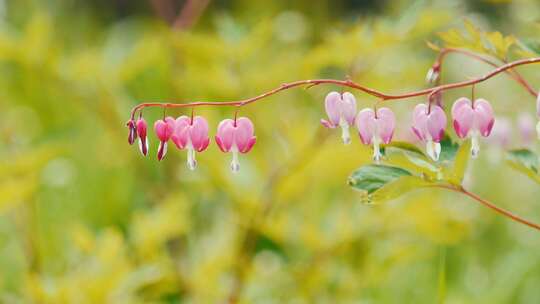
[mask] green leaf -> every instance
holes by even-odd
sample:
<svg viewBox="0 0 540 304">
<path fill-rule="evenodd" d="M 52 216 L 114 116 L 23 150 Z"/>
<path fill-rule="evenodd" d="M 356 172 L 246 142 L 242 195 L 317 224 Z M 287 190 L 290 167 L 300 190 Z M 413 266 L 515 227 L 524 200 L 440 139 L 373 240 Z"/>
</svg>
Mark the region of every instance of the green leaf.
<svg viewBox="0 0 540 304">
<path fill-rule="evenodd" d="M 401 150 L 411 152 L 426 157 L 424 153 L 416 146 L 413 144 L 406 142 L 399 141 L 395 141 L 388 144 L 382 146 L 385 150 L 392 149 Z"/>
<path fill-rule="evenodd" d="M 430 183 L 417 176 L 402 176 L 397 179 L 393 181 L 386 184 L 373 193 L 371 197 L 371 202 L 378 203 L 391 200 L 397 198 L 402 195 L 410 191 L 429 185 Z"/>
<path fill-rule="evenodd" d="M 417 176 L 413 176 L 410 172 L 401 168 L 392 166 L 369 164 L 358 169 L 349 177 L 348 184 L 363 194 L 363 203 L 378 203 L 396 198 L 405 193 L 420 187 L 423 187 L 431 183 Z"/>
<path fill-rule="evenodd" d="M 539 163 L 538 156 L 533 152 L 527 149 L 515 149 L 517 150 L 512 150 L 507 153 L 507 161 L 511 167 L 530 177 L 530 178 L 539 183 L 540 183 L 540 177 L 538 174 L 539 167 Z"/>
<path fill-rule="evenodd" d="M 379 189 L 386 184 L 395 180 L 402 176 L 411 176 L 410 172 L 401 168 L 383 165 L 369 164 L 358 169 L 352 173 L 347 183 L 354 188 L 363 192 L 370 194 Z"/>
<path fill-rule="evenodd" d="M 468 140 L 460 146 L 457 151 L 452 169 L 449 178 L 449 182 L 455 185 L 461 185 L 463 179 L 466 171 L 469 158 L 470 158 L 471 142 L 472 141 Z"/>
<path fill-rule="evenodd" d="M 449 137 L 447 133 L 445 133 L 444 138 L 440 141 L 441 147 L 441 152 L 439 157 L 439 161 L 441 162 L 448 161 L 453 161 L 455 157 L 459 147 L 459 144 L 453 142 L 451 138 Z"/>
<path fill-rule="evenodd" d="M 402 168 L 412 173 L 430 178 L 431 179 L 436 179 L 439 171 L 439 168 L 429 159 L 426 156 L 415 153 L 397 149 L 388 149 L 387 150 L 387 157 L 385 163 L 389 165 L 397 167 Z"/>
</svg>

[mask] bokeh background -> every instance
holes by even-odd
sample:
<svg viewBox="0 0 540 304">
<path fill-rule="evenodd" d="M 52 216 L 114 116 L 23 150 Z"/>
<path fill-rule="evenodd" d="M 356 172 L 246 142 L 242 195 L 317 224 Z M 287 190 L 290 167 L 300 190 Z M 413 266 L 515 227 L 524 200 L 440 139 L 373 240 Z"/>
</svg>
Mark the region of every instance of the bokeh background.
<svg viewBox="0 0 540 304">
<path fill-rule="evenodd" d="M 351 171 L 370 162 L 371 151 L 354 136 L 352 145 L 342 146 L 338 131 L 324 130 L 318 122 L 324 116 L 323 99 L 333 86 L 289 90 L 240 110 L 254 121 L 258 142 L 252 152 L 242 156 L 240 174 L 229 173 L 229 155 L 222 154 L 214 143 L 198 157 L 199 167 L 193 173 L 185 167 L 185 152 L 171 148 L 164 162 L 156 162 L 157 138 L 150 134 L 151 156 L 143 159 L 135 146 L 128 146 L 126 123 L 131 108 L 142 101 L 234 100 L 256 95 L 287 81 L 322 77 L 345 78 L 388 92 L 402 92 L 426 87 L 424 78 L 437 54 L 425 45 L 426 41 L 438 42 L 437 32 L 463 27 L 464 17 L 485 30 L 496 30 L 525 39 L 539 39 L 540 3 L 535 0 L 417 1 L 319 0 L 230 1 L 26 0 L 0 2 L 0 303 L 471 303 L 540 303 L 540 237 L 537 232 L 500 216 L 461 195 L 440 190 L 419 190 L 394 201 L 377 205 L 363 205 L 360 194 L 345 184 Z M 500 142 L 483 143 L 481 157 L 472 163 L 465 183 L 472 191 L 525 217 L 540 221 L 540 187 L 504 164 Z M 491 101 L 499 117 L 514 128 L 505 145 L 538 147 L 517 133 L 517 123 L 524 114 L 534 119 L 534 99 L 507 77 L 501 76 L 477 86 L 476 94 Z M 462 80 L 487 72 L 490 67 L 459 55 L 450 55 L 445 66 L 445 82 Z M 408 139 L 411 110 L 423 97 L 390 104 L 399 117 L 398 138 Z M 212 136 L 219 121 L 234 114 L 231 108 L 197 108 L 196 113 L 209 119 Z M 538 66 L 519 69 L 536 88 L 540 86 Z M 356 91 L 359 107 L 372 106 L 376 99 Z M 444 95 L 445 104 L 471 91 L 460 88 Z M 150 123 L 161 117 L 163 111 L 157 108 L 143 112 Z M 168 110 L 169 115 L 189 114 L 189 110 Z"/>
</svg>

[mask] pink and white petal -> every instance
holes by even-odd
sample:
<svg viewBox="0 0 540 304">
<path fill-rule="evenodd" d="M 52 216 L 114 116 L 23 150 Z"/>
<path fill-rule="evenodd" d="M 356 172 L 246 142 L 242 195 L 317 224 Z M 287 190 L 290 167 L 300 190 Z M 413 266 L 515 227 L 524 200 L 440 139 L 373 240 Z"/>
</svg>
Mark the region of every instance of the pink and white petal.
<svg viewBox="0 0 540 304">
<path fill-rule="evenodd" d="M 480 108 L 487 114 L 492 116 L 495 114 L 491 105 L 487 100 L 479 98 L 481 99 L 475 99 L 474 107 L 475 109 Z"/>
<path fill-rule="evenodd" d="M 237 126 L 235 130 L 234 137 L 234 141 L 240 151 L 245 150 L 250 140 L 254 134 L 254 128 L 252 122 L 248 118 L 242 117 L 237 120 Z"/>
<path fill-rule="evenodd" d="M 226 148 L 223 144 L 220 137 L 216 135 L 215 138 L 216 143 L 221 151 L 225 153 L 229 152 L 229 149 L 226 149 Z"/>
<path fill-rule="evenodd" d="M 427 105 L 423 104 L 418 104 L 413 111 L 412 128 L 413 131 L 417 136 L 420 140 L 426 140 L 427 126 L 426 128 L 427 116 Z"/>
<path fill-rule="evenodd" d="M 178 149 L 183 149 L 187 146 L 189 132 L 188 131 L 190 124 L 190 118 L 186 116 L 179 116 L 175 121 L 175 126 L 174 131 L 171 137 L 171 139 Z"/>
<path fill-rule="evenodd" d="M 190 127 L 188 124 L 187 126 L 175 128 L 175 131 L 171 137 L 171 139 L 178 149 L 185 149 L 188 143 L 190 131 Z"/>
<path fill-rule="evenodd" d="M 468 134 L 470 130 L 474 125 L 475 116 L 474 111 L 471 107 L 467 106 L 463 106 L 455 110 L 455 115 L 453 115 L 453 122 L 454 128 L 457 134 L 461 138 L 465 138 Z"/>
<path fill-rule="evenodd" d="M 433 105 L 427 119 L 426 124 L 426 128 L 434 142 L 439 142 L 444 136 L 444 131 L 446 127 L 447 123 L 447 118 L 445 113 L 443 109 L 439 106 Z"/>
<path fill-rule="evenodd" d="M 179 117 L 175 120 L 175 128 L 182 127 L 186 127 L 184 126 L 190 125 L 191 121 L 191 118 L 185 115 L 183 115 Z"/>
<path fill-rule="evenodd" d="M 341 94 L 337 92 L 331 92 L 326 96 L 325 101 L 325 109 L 328 116 L 329 120 L 332 124 L 337 125 L 339 124 L 340 116 L 341 110 L 340 112 Z"/>
<path fill-rule="evenodd" d="M 216 137 L 216 142 L 223 152 L 228 152 L 231 148 L 233 144 L 235 128 L 234 125 L 234 121 L 231 119 L 225 119 L 218 125 L 218 129 Z"/>
<path fill-rule="evenodd" d="M 141 137 L 146 137 L 147 135 L 147 124 L 144 118 L 143 119 L 142 117 L 137 120 L 136 125 L 137 134 Z"/>
<path fill-rule="evenodd" d="M 158 161 L 161 161 L 165 156 L 167 152 L 167 146 L 168 146 L 167 142 L 163 141 L 160 141 L 158 148 L 158 153 L 157 155 Z"/>
<path fill-rule="evenodd" d="M 426 140 L 425 137 L 424 137 L 422 132 L 421 132 L 413 126 L 412 128 L 411 126 L 411 129 L 415 135 L 416 135 L 418 139 L 422 141 Z"/>
<path fill-rule="evenodd" d="M 458 111 L 464 107 L 471 108 L 472 108 L 472 104 L 471 100 L 465 97 L 460 97 L 462 98 L 458 98 L 454 103 L 451 110 L 452 117 L 454 120 L 457 113 L 457 111 Z"/>
<path fill-rule="evenodd" d="M 256 136 L 255 136 L 251 138 L 250 138 L 245 147 L 243 147 L 245 148 L 239 151 L 242 153 L 248 153 L 252 148 L 256 142 Z"/>
<path fill-rule="evenodd" d="M 392 139 L 395 128 L 395 116 L 393 112 L 388 108 L 383 108 L 377 109 L 377 124 L 378 128 L 377 130 L 381 139 L 383 143 L 388 144 Z"/>
<path fill-rule="evenodd" d="M 346 92 L 342 94 L 342 101 L 341 112 L 344 118 L 347 122 L 349 125 L 353 125 L 356 116 L 357 110 L 356 100 L 353 94 L 349 93 L 350 92 Z"/>
<path fill-rule="evenodd" d="M 160 141 L 165 141 L 169 140 L 170 136 L 166 136 L 168 135 L 168 131 L 167 130 L 168 126 L 166 122 L 162 120 L 157 120 L 154 124 L 154 128 L 156 135 Z"/>
<path fill-rule="evenodd" d="M 324 127 L 332 129 L 336 127 L 336 126 L 331 123 L 330 121 L 323 119 L 320 120 L 321 123 Z"/>
<path fill-rule="evenodd" d="M 205 118 L 199 116 L 194 117 L 193 122 L 189 129 L 190 137 L 195 150 L 199 150 L 205 143 L 208 139 L 208 124 Z"/>
<path fill-rule="evenodd" d="M 365 108 L 359 112 L 356 118 L 355 123 L 359 133 L 360 138 L 363 143 L 367 145 L 371 144 L 372 139 L 375 133 L 376 127 L 375 114 L 372 108 Z"/>
<path fill-rule="evenodd" d="M 166 127 L 165 132 L 166 137 L 170 138 L 172 135 L 174 131 L 176 124 L 176 122 L 174 118 L 169 116 L 165 118 Z"/>
<path fill-rule="evenodd" d="M 236 127 L 240 128 L 244 130 L 253 136 L 254 132 L 254 126 L 252 122 L 249 118 L 245 117 L 241 117 L 237 119 L 236 123 Z"/>
<path fill-rule="evenodd" d="M 210 141 L 209 137 L 206 137 L 206 138 L 202 143 L 200 146 L 194 148 L 198 152 L 202 152 L 207 149 L 208 146 Z"/>
<path fill-rule="evenodd" d="M 481 135 L 485 137 L 490 135 L 494 123 L 494 119 L 493 110 L 489 102 L 483 99 L 479 99 L 475 101 L 474 109 L 474 113 L 476 126 L 480 132 Z"/>
</svg>

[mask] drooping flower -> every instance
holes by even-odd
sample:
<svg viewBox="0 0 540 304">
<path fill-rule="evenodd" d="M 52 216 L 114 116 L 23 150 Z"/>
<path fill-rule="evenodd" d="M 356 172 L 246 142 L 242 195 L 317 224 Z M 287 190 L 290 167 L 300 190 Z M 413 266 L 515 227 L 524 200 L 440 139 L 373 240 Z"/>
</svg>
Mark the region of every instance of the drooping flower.
<svg viewBox="0 0 540 304">
<path fill-rule="evenodd" d="M 463 97 L 455 101 L 452 109 L 453 125 L 456 132 L 459 137 L 462 138 L 470 137 L 472 146 L 471 149 L 471 154 L 473 158 L 477 156 L 480 149 L 478 139 L 480 135 L 484 137 L 489 136 L 494 124 L 494 116 L 492 108 L 489 102 L 484 99 L 477 99 L 473 102 L 467 98 Z"/>
<path fill-rule="evenodd" d="M 444 132 L 446 127 L 447 121 L 446 115 L 443 109 L 436 105 L 431 106 L 431 110 L 427 104 L 418 104 L 413 111 L 413 115 L 412 130 L 420 140 L 426 142 L 426 152 L 433 160 L 437 161 L 439 157 L 441 150 L 440 142 L 444 136 Z"/>
<path fill-rule="evenodd" d="M 144 118 L 141 117 L 137 120 L 136 125 L 136 130 L 139 137 L 139 148 L 141 152 L 144 156 L 148 156 L 148 147 L 149 147 L 147 135 L 147 124 Z"/>
<path fill-rule="evenodd" d="M 131 146 L 134 143 L 137 137 L 137 132 L 135 122 L 133 119 L 130 119 L 126 124 L 129 130 L 128 137 L 128 142 Z"/>
<path fill-rule="evenodd" d="M 204 151 L 209 146 L 208 125 L 206 119 L 200 116 L 196 116 L 191 118 L 187 116 L 181 116 L 176 119 L 174 132 L 171 137 L 171 139 L 179 149 L 187 149 L 187 164 L 189 169 L 194 170 L 197 164 L 195 153 Z"/>
<path fill-rule="evenodd" d="M 388 144 L 391 141 L 395 127 L 395 117 L 393 112 L 388 108 L 378 108 L 376 112 L 370 108 L 366 108 L 360 111 L 356 119 L 356 126 L 359 132 L 361 141 L 366 145 L 373 144 L 374 153 L 372 158 L 377 162 L 381 159 L 382 155 L 380 151 L 380 143 Z"/>
<path fill-rule="evenodd" d="M 235 172 L 239 171 L 238 152 L 243 153 L 249 152 L 252 148 L 256 141 L 256 137 L 254 135 L 254 126 L 250 119 L 245 117 L 241 117 L 235 120 L 227 119 L 220 122 L 218 126 L 217 133 L 215 137 L 216 142 L 221 151 L 226 153 L 228 152 L 232 152 L 231 170 Z"/>
<path fill-rule="evenodd" d="M 354 123 L 357 109 L 356 106 L 356 99 L 351 93 L 347 92 L 341 94 L 337 92 L 330 92 L 325 99 L 325 107 L 329 120 L 321 119 L 321 123 L 328 128 L 334 128 L 338 126 L 342 128 L 342 139 L 345 144 L 350 144 L 350 134 L 349 129 Z"/>
<path fill-rule="evenodd" d="M 159 120 L 155 122 L 154 127 L 155 132 L 157 136 L 160 141 L 158 148 L 158 152 L 157 157 L 160 162 L 165 156 L 167 152 L 168 142 L 172 135 L 175 128 L 175 122 L 174 118 L 170 117 L 166 117 L 165 119 Z"/>
</svg>

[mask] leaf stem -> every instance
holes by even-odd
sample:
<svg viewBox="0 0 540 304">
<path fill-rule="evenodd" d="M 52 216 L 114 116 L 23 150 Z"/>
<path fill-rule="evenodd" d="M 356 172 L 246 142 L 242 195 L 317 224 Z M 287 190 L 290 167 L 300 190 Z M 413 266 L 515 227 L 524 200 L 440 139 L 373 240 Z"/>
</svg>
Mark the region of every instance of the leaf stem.
<svg viewBox="0 0 540 304">
<path fill-rule="evenodd" d="M 457 186 L 440 184 L 433 186 L 436 187 L 446 189 L 456 192 L 461 193 L 473 199 L 483 205 L 508 218 L 512 220 L 528 226 L 532 228 L 540 231 L 540 225 L 516 215 L 509 211 L 497 206 L 492 203 L 465 189 L 461 186 Z"/>
<path fill-rule="evenodd" d="M 519 60 L 505 64 L 480 77 L 460 82 L 446 84 L 411 92 L 400 94 L 388 94 L 377 90 L 354 82 L 350 80 L 322 79 L 300 80 L 283 84 L 276 88 L 256 96 L 242 100 L 218 102 L 204 101 L 185 103 L 161 102 L 145 102 L 133 107 L 130 119 L 134 119 L 136 112 L 146 107 L 182 108 L 187 107 L 212 106 L 233 106 L 240 107 L 257 101 L 275 94 L 295 87 L 307 85 L 311 87 L 322 84 L 332 84 L 359 90 L 364 92 L 370 95 L 381 99 L 380 103 L 389 101 L 427 95 L 446 90 L 470 86 L 487 80 L 501 73 L 518 66 L 531 64 L 540 62 L 540 57 Z"/>
</svg>

